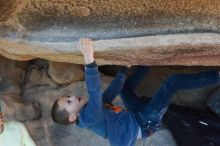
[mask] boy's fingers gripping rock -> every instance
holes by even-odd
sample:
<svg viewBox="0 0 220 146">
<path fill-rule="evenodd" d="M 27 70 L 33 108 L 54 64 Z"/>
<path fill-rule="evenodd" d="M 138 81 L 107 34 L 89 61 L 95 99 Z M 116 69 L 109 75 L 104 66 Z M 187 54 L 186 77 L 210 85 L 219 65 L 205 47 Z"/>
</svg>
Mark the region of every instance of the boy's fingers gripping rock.
<svg viewBox="0 0 220 146">
<path fill-rule="evenodd" d="M 91 48 L 92 46 L 93 48 L 93 43 L 91 39 L 85 38 L 83 38 L 79 40 L 79 42 L 80 50 L 84 51 Z"/>
</svg>

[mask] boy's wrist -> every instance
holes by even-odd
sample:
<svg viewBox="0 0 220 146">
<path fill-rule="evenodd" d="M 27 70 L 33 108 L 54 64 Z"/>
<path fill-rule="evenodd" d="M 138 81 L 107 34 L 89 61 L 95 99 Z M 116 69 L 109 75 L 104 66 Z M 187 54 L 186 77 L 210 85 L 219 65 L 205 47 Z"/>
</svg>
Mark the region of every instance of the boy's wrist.
<svg viewBox="0 0 220 146">
<path fill-rule="evenodd" d="M 94 57 L 85 57 L 87 56 L 84 57 L 85 63 L 86 65 L 91 63 L 94 62 Z"/>
<path fill-rule="evenodd" d="M 86 64 L 87 69 L 88 68 L 92 68 L 97 67 L 97 65 L 95 61 L 95 59 L 92 63 L 88 64 Z"/>
</svg>

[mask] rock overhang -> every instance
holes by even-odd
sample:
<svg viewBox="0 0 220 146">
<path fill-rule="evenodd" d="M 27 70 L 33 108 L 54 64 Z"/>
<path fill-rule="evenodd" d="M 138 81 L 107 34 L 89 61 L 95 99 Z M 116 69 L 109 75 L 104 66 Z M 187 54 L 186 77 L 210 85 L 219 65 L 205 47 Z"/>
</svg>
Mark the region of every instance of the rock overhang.
<svg viewBox="0 0 220 146">
<path fill-rule="evenodd" d="M 99 64 L 134 64 L 157 65 L 191 65 L 218 66 L 220 62 L 219 56 L 220 52 L 220 38 L 219 33 L 220 27 L 220 1 L 216 0 L 211 1 L 205 0 L 184 0 L 180 1 L 166 0 L 153 1 L 145 0 L 130 0 L 126 1 L 120 0 L 108 0 L 104 1 L 90 0 L 78 1 L 80 0 L 70 0 L 66 1 L 60 0 L 50 0 L 52 1 L 38 0 L 12 0 L 7 3 L 1 0 L 0 2 L 2 10 L 0 14 L 0 54 L 11 59 L 20 60 L 28 60 L 36 58 L 41 58 L 58 62 L 83 63 L 82 56 L 77 52 L 76 41 L 82 37 L 89 37 L 95 40 L 96 51 L 95 55 Z"/>
</svg>

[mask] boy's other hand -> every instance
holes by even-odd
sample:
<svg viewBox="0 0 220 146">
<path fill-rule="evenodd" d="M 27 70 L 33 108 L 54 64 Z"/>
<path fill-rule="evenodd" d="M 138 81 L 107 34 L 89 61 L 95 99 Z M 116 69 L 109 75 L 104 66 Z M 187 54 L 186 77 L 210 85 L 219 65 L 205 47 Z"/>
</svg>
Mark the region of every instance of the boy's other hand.
<svg viewBox="0 0 220 146">
<path fill-rule="evenodd" d="M 92 40 L 87 38 L 81 38 L 79 41 L 79 49 L 82 53 L 84 57 L 85 63 L 85 64 L 89 64 L 93 62 L 94 60 L 93 54 L 94 48 Z"/>
</svg>

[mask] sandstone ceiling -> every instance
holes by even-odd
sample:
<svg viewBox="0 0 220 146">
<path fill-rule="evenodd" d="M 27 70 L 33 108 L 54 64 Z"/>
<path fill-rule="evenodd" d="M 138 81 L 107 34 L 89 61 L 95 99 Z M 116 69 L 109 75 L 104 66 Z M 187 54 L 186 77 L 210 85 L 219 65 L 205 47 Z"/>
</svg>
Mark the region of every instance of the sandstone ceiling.
<svg viewBox="0 0 220 146">
<path fill-rule="evenodd" d="M 82 56 L 77 50 L 76 41 L 82 37 L 89 37 L 95 40 L 96 57 L 99 64 L 134 64 L 157 65 L 192 65 L 219 66 L 220 62 L 220 0 L 136 0 L 6 0 L 0 0 L 0 54 L 8 58 L 16 60 L 30 60 L 36 58 L 41 58 L 58 62 L 83 63 Z"/>
</svg>

